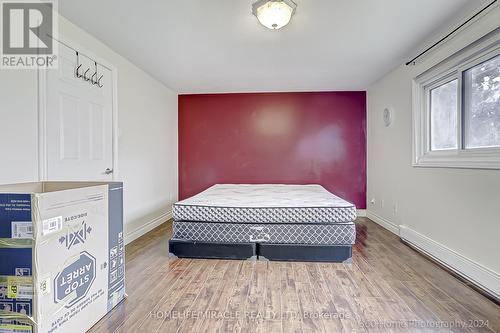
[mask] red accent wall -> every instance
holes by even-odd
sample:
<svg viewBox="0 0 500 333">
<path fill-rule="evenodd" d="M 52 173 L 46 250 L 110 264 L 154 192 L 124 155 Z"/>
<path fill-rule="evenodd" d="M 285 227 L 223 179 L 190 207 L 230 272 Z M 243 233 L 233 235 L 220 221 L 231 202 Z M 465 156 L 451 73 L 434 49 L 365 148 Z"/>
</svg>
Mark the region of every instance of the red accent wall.
<svg viewBox="0 0 500 333">
<path fill-rule="evenodd" d="M 179 195 L 181 199 L 191 196 L 217 183 L 255 183 L 320 184 L 333 193 L 353 203 L 360 209 L 365 209 L 366 203 L 366 92 L 314 92 L 310 93 L 264 93 L 179 95 Z"/>
</svg>

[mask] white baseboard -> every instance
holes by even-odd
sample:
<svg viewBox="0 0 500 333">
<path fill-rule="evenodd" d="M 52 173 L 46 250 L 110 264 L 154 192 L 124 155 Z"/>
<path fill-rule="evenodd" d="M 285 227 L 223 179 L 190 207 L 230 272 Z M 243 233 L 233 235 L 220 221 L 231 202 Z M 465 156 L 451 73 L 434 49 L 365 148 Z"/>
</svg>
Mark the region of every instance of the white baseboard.
<svg viewBox="0 0 500 333">
<path fill-rule="evenodd" d="M 365 217 L 367 216 L 366 213 L 367 215 L 366 209 L 357 209 L 357 216 L 361 217 Z"/>
<path fill-rule="evenodd" d="M 124 238 L 125 244 L 127 244 L 133 241 L 143 235 L 167 221 L 172 218 L 172 212 L 170 211 L 155 218 L 137 228 L 136 229 L 126 233 Z"/>
<path fill-rule="evenodd" d="M 400 227 L 392 222 L 376 214 L 371 211 L 367 210 L 366 213 L 366 217 L 393 233 L 397 235 L 400 235 Z"/>
<path fill-rule="evenodd" d="M 475 284 L 496 298 L 500 300 L 500 274 L 497 273 L 481 265 L 443 245 L 433 240 L 426 236 L 419 233 L 405 225 L 400 225 L 400 237 L 445 266 L 454 272 Z"/>
</svg>

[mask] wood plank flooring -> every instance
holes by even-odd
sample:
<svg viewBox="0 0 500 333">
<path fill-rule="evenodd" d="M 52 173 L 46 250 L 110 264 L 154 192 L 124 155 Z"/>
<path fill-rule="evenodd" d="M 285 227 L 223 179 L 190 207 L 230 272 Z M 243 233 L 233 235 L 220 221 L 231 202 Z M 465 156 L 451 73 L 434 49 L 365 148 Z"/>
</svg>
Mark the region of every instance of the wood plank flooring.
<svg viewBox="0 0 500 333">
<path fill-rule="evenodd" d="M 126 291 L 129 297 L 92 328 L 91 332 L 357 332 L 500 332 L 500 307 L 455 278 L 435 264 L 400 242 L 399 238 L 366 218 L 357 218 L 357 242 L 353 250 L 353 263 L 348 264 L 176 259 L 167 256 L 167 242 L 171 234 L 171 223 L 167 223 L 128 245 L 126 249 Z"/>
</svg>

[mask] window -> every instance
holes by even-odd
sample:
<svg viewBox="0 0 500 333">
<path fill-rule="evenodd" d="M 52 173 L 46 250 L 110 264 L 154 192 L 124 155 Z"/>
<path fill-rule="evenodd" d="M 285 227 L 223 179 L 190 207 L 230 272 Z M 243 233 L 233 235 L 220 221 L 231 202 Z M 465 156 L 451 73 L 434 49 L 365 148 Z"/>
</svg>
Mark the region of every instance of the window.
<svg viewBox="0 0 500 333">
<path fill-rule="evenodd" d="M 471 68 L 464 72 L 464 104 L 465 126 L 465 148 L 500 147 L 500 55 L 493 58 Z"/>
<path fill-rule="evenodd" d="M 434 150 L 456 149 L 458 148 L 456 131 L 457 127 L 457 94 L 458 80 L 455 79 L 430 90 L 431 137 L 431 149 Z"/>
<path fill-rule="evenodd" d="M 443 167 L 482 168 L 500 169 L 500 32 L 472 45 L 415 78 L 413 84 L 414 165 L 415 166 Z"/>
</svg>

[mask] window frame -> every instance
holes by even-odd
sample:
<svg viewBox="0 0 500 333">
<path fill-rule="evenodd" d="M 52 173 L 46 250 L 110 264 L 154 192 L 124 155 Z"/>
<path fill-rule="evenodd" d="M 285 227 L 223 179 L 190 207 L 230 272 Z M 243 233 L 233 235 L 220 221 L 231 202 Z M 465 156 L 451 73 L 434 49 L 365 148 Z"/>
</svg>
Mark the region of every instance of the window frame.
<svg viewBox="0 0 500 333">
<path fill-rule="evenodd" d="M 500 147 L 489 147 L 467 148 L 465 144 L 466 128 L 465 108 L 464 104 L 465 88 L 463 84 L 465 71 L 488 60 L 500 55 L 500 32 L 494 32 L 492 36 L 486 37 L 472 44 L 451 56 L 442 62 L 414 78 L 412 83 L 413 97 L 412 107 L 413 115 L 413 159 L 412 163 L 414 167 L 476 168 L 485 169 L 500 169 Z M 456 79 L 457 81 L 457 149 L 431 150 L 431 90 Z"/>
</svg>

